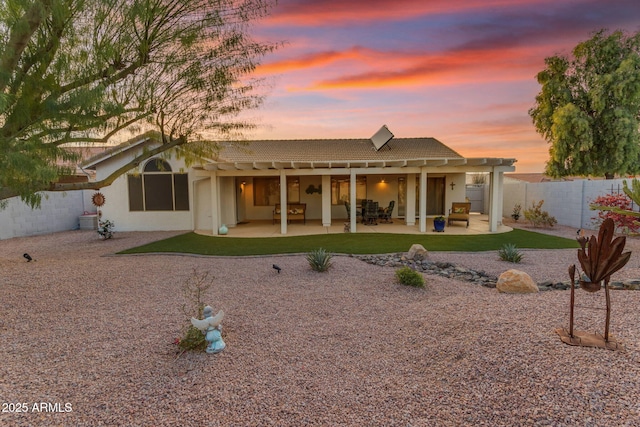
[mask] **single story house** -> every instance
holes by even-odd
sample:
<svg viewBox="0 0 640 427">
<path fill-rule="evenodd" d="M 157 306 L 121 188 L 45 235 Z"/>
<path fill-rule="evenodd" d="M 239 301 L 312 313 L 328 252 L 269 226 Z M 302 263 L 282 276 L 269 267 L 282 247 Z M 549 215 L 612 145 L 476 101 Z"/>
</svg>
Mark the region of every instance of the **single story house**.
<svg viewBox="0 0 640 427">
<path fill-rule="evenodd" d="M 465 158 L 434 138 L 395 138 L 384 125 L 371 139 L 266 140 L 237 143 L 220 142 L 220 150 L 217 159 L 205 159 L 189 168 L 175 156 L 151 159 L 122 175 L 111 185 L 100 190 L 107 201 L 101 208 L 103 218 L 113 221 L 119 231 L 172 230 L 196 230 L 217 234 L 221 226 L 233 227 L 245 221 L 265 220 L 280 222 L 281 234 L 286 234 L 288 225 L 292 219 L 316 220 L 328 227 L 334 221 L 344 222 L 349 219 L 352 232 L 356 232 L 359 206 L 363 199 L 375 200 L 383 208 L 394 200 L 393 218 L 402 219 L 407 226 L 418 225 L 421 232 L 426 232 L 426 217 L 447 214 L 452 203 L 465 200 L 465 180 L 467 172 L 484 172 L 490 175 L 489 231 L 496 231 L 501 222 L 503 173 L 514 171 L 515 158 Z M 95 170 L 98 181 L 131 160 L 134 154 L 158 143 L 148 136 L 133 141 L 103 153 L 85 162 L 84 168 Z"/>
</svg>

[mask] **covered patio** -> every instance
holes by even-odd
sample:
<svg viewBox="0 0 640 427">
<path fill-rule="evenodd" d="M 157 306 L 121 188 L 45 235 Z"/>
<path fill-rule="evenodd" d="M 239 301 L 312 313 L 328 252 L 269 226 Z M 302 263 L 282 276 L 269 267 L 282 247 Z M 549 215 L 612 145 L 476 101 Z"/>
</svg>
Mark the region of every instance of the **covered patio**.
<svg viewBox="0 0 640 427">
<path fill-rule="evenodd" d="M 395 138 L 384 126 L 372 139 L 348 140 L 251 141 L 240 147 L 222 144 L 218 158 L 206 160 L 194 167 L 195 177 L 192 190 L 194 200 L 193 229 L 216 235 L 223 224 L 230 229 L 229 236 L 259 225 L 263 235 L 295 235 L 345 232 L 345 221 L 350 221 L 346 231 L 352 233 L 369 232 L 428 233 L 433 231 L 433 217 L 450 213 L 453 203 L 465 201 L 466 173 L 486 173 L 489 178 L 489 199 L 486 220 L 477 227 L 449 226 L 450 233 L 499 232 L 501 228 L 503 173 L 514 170 L 514 158 L 465 158 L 434 138 Z M 395 224 L 364 225 L 357 219 L 367 199 L 378 204 L 378 209 L 396 204 L 390 214 Z M 384 138 L 378 141 L 381 131 Z"/>
<path fill-rule="evenodd" d="M 512 228 L 504 225 L 498 226 L 498 231 L 490 232 L 488 215 L 472 213 L 470 217 L 470 223 L 468 228 L 464 223 L 456 223 L 446 226 L 444 232 L 434 232 L 433 218 L 427 218 L 427 232 L 421 232 L 419 225 L 409 226 L 402 220 L 396 220 L 392 223 L 379 223 L 375 225 L 358 224 L 357 233 L 425 234 L 452 235 L 472 235 L 494 233 L 504 233 L 512 230 Z M 262 220 L 252 220 L 229 227 L 226 236 L 251 238 L 258 237 L 277 237 L 345 233 L 345 221 L 333 220 L 330 226 L 323 226 L 321 220 L 309 220 L 305 223 L 292 223 L 288 225 L 287 234 L 282 235 L 280 223 L 274 225 L 272 221 Z M 212 235 L 210 230 L 195 230 L 197 234 Z"/>
</svg>

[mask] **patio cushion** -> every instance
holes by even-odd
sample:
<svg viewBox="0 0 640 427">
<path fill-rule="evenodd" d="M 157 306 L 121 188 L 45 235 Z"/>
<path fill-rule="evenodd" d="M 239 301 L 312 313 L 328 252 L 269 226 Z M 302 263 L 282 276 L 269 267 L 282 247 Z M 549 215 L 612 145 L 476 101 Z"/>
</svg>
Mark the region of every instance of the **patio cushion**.
<svg viewBox="0 0 640 427">
<path fill-rule="evenodd" d="M 306 215 L 305 217 L 306 203 L 294 203 L 288 205 L 286 210 L 288 222 L 296 220 L 301 220 L 306 224 Z M 282 214 L 281 204 L 276 204 L 273 211 L 273 222 L 274 224 L 277 220 L 281 220 Z"/>
<path fill-rule="evenodd" d="M 466 226 L 469 227 L 469 214 L 471 206 L 471 202 L 453 202 L 448 219 L 448 224 L 451 225 L 453 221 L 462 221 L 466 222 Z"/>
</svg>

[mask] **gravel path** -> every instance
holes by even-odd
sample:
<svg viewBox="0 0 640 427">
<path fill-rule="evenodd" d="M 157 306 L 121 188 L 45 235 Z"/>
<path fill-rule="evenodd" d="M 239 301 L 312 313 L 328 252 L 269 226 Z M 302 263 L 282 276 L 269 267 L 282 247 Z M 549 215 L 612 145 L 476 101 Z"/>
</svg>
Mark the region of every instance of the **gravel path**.
<svg viewBox="0 0 640 427">
<path fill-rule="evenodd" d="M 114 239 L 102 242 L 90 230 L 0 241 L 0 425 L 15 426 L 379 426 L 640 426 L 640 291 L 613 292 L 612 333 L 625 344 L 625 352 L 566 346 L 553 331 L 568 324 L 568 290 L 525 295 L 504 295 L 493 289 L 427 275 L 428 289 L 420 290 L 395 284 L 393 269 L 370 265 L 350 257 L 334 257 L 334 267 L 327 273 L 312 272 L 303 256 L 263 257 L 247 259 L 157 255 L 135 256 L 105 256 L 120 250 L 169 236 L 174 233 L 118 233 Z M 224 309 L 223 335 L 228 347 L 221 354 L 188 353 L 176 358 L 175 340 L 183 324 L 181 286 L 196 272 L 214 279 L 206 300 L 217 310 Z M 567 264 L 576 262 L 575 250 L 525 252 L 525 262 L 517 266 L 538 280 L 567 278 Z M 604 293 L 578 294 L 576 329 L 602 332 L 604 325 Z M 498 274 L 514 265 L 498 261 L 495 253 L 433 253 L 431 257 Z M 640 249 L 620 275 L 640 278 Z M 37 261 L 28 263 L 21 256 L 28 251 Z M 283 267 L 280 275 L 270 267 L 274 262 Z M 575 230 L 559 228 L 557 232 L 575 235 Z M 638 242 L 631 238 L 628 247 L 634 249 Z"/>
</svg>

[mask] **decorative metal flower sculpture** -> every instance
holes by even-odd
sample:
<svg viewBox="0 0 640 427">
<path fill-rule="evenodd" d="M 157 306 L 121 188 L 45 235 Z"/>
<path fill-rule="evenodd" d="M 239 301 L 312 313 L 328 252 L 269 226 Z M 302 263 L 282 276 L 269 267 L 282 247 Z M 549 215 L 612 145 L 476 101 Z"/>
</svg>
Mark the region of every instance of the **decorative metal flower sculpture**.
<svg viewBox="0 0 640 427">
<path fill-rule="evenodd" d="M 574 332 L 573 326 L 574 318 L 575 286 L 575 279 L 576 265 L 569 266 L 569 273 L 571 280 L 570 311 L 570 320 L 569 331 L 562 329 L 556 330 L 563 342 L 572 345 L 596 347 L 602 347 L 610 349 L 619 349 L 617 342 L 611 342 L 609 335 L 609 329 L 611 306 L 610 295 L 608 286 L 611 275 L 626 265 L 630 258 L 631 252 L 623 252 L 627 237 L 621 236 L 614 238 L 615 225 L 612 219 L 606 219 L 602 224 L 599 230 L 598 237 L 593 236 L 589 239 L 583 236 L 577 238 L 581 247 L 578 251 L 577 255 L 584 274 L 579 281 L 580 287 L 588 292 L 596 292 L 601 290 L 603 280 L 606 298 L 606 313 L 605 330 L 603 339 L 596 335 L 582 332 Z"/>
<path fill-rule="evenodd" d="M 582 236 L 577 239 L 581 247 L 578 251 L 578 259 L 585 275 L 588 280 L 580 280 L 580 287 L 589 292 L 595 292 L 601 289 L 601 283 L 603 280 L 608 281 L 611 275 L 622 268 L 629 260 L 631 252 L 622 253 L 626 242 L 626 237 L 620 236 L 613 239 L 615 226 L 613 220 L 609 218 L 603 222 L 600 228 L 598 238 L 592 235 L 590 239 Z"/>
</svg>

